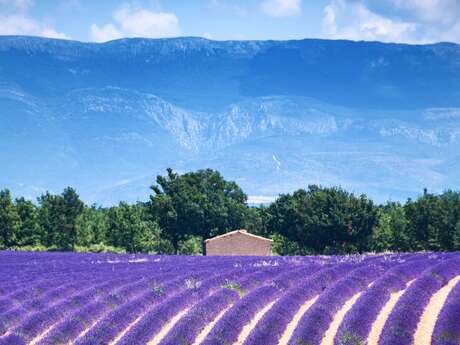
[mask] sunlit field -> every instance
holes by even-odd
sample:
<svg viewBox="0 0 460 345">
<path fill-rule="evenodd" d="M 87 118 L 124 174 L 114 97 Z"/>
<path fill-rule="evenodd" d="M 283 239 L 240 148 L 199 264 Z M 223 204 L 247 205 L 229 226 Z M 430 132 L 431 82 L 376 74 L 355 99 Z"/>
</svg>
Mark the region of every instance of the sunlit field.
<svg viewBox="0 0 460 345">
<path fill-rule="evenodd" d="M 0 252 L 0 344 L 151 344 L 174 345 L 185 344 L 306 345 L 373 344 L 378 345 L 413 344 L 458 344 L 460 340 L 460 283 L 460 254 L 414 254 L 289 257 L 216 257 L 52 253 Z"/>
</svg>

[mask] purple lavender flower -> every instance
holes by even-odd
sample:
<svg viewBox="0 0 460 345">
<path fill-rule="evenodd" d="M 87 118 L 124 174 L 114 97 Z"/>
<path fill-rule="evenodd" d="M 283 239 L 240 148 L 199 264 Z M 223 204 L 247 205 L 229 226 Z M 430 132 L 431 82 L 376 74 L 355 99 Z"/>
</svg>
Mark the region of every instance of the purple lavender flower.
<svg viewBox="0 0 460 345">
<path fill-rule="evenodd" d="M 403 345 L 412 343 L 418 322 L 433 293 L 443 287 L 451 279 L 460 273 L 460 258 L 454 258 L 441 263 L 432 268 L 430 268 L 421 275 L 407 290 L 401 297 L 391 313 L 384 327 L 379 341 L 379 345 Z"/>
<path fill-rule="evenodd" d="M 376 319 L 380 311 L 389 299 L 392 293 L 404 289 L 409 281 L 415 278 L 424 270 L 435 264 L 438 260 L 421 259 L 408 262 L 395 267 L 389 270 L 380 278 L 359 298 L 353 307 L 343 320 L 335 337 L 334 341 L 335 345 L 349 345 L 364 344 L 370 332 L 373 323 Z"/>
<path fill-rule="evenodd" d="M 342 307 L 345 302 L 359 292 L 365 290 L 369 284 L 385 271 L 384 266 L 373 263 L 356 269 L 330 287 L 320 295 L 318 299 L 312 307 L 304 314 L 296 328 L 289 342 L 290 345 L 305 344 L 319 345 L 323 336 L 333 319 L 336 312 Z"/>
<path fill-rule="evenodd" d="M 316 302 L 303 316 L 291 340 L 291 344 L 298 342 L 318 344 L 335 314 L 349 298 L 359 292 L 364 292 L 343 320 L 335 339 L 335 345 L 350 345 L 348 341 L 365 339 L 373 322 L 392 292 L 403 289 L 409 280 L 416 279 L 397 304 L 386 325 L 381 340 L 381 345 L 410 343 L 419 317 L 430 297 L 452 277 L 459 274 L 459 253 L 439 253 L 376 255 L 283 257 L 208 257 L 113 254 L 35 253 L 0 252 L 0 344 L 21 345 L 43 335 L 37 345 L 52 345 L 71 342 L 77 345 L 88 344 L 107 344 L 132 326 L 119 341 L 119 345 L 148 343 L 176 315 L 182 316 L 161 341 L 161 345 L 181 345 L 192 344 L 199 333 L 222 312 L 226 311 L 204 340 L 205 345 L 234 343 L 242 330 L 265 306 L 271 306 L 245 341 L 245 345 L 275 345 L 300 306 L 312 298 L 319 296 Z M 460 287 L 456 287 L 451 293 L 437 323 L 433 337 L 433 345 L 449 345 L 458 343 Z"/>
<path fill-rule="evenodd" d="M 460 284 L 457 284 L 449 294 L 445 303 L 437 320 L 433 334 L 432 339 L 432 345 L 456 345 L 460 344 Z"/>
</svg>

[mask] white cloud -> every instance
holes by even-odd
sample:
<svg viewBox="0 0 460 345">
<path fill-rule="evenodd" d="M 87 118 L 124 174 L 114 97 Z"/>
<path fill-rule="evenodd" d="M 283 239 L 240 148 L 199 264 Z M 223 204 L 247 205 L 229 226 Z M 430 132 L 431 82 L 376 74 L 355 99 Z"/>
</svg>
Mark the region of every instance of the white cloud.
<svg viewBox="0 0 460 345">
<path fill-rule="evenodd" d="M 63 39 L 70 39 L 65 34 L 57 31 L 52 27 L 45 23 L 37 20 L 28 15 L 29 10 L 34 4 L 34 0 L 0 0 L 0 35 L 29 35 Z"/>
<path fill-rule="evenodd" d="M 96 24 L 92 24 L 90 28 L 90 33 L 93 40 L 99 42 L 124 37 L 146 37 L 150 38 L 173 37 L 180 35 L 179 21 L 177 17 L 174 13 L 160 12 L 154 12 L 140 8 L 134 8 L 128 5 L 120 7 L 114 14 L 113 17 L 115 24 L 108 24 L 100 27 Z"/>
<path fill-rule="evenodd" d="M 324 33 L 328 38 L 339 39 L 364 40 L 375 40 L 387 42 L 412 42 L 416 41 L 413 36 L 416 29 L 416 24 L 393 20 L 370 11 L 364 4 L 358 1 L 334 0 L 324 8 L 323 29 Z"/>
<path fill-rule="evenodd" d="M 301 0 L 266 0 L 261 3 L 261 8 L 263 12 L 270 16 L 276 17 L 280 17 L 295 16 L 301 14 Z"/>
<path fill-rule="evenodd" d="M 389 0 L 384 2 L 380 0 L 331 0 L 324 10 L 323 25 L 323 36 L 327 38 L 361 40 L 375 40 L 387 42 L 422 43 L 428 43 L 442 41 L 449 41 L 460 42 L 460 2 L 456 0 Z"/>
<path fill-rule="evenodd" d="M 208 39 L 208 40 L 212 40 L 213 38 L 212 34 L 208 33 L 210 32 L 206 32 L 202 34 L 202 37 Z"/>
<path fill-rule="evenodd" d="M 416 20 L 419 24 L 421 34 L 429 41 L 449 41 L 460 42 L 460 1 L 456 0 L 390 0 L 394 10 L 388 15 Z"/>
<path fill-rule="evenodd" d="M 391 42 L 408 41 L 415 41 L 413 35 L 416 29 L 416 24 L 398 21 L 393 20 L 376 14 L 369 10 L 366 6 L 359 2 L 348 2 L 344 0 L 334 0 L 325 8 L 324 21 L 323 19 L 325 33 L 328 37 L 336 39 L 369 40 L 387 41 Z"/>
<path fill-rule="evenodd" d="M 70 39 L 70 37 L 69 37 L 63 33 L 55 31 L 54 29 L 49 28 L 45 28 L 41 30 L 40 36 L 51 38 L 62 39 Z"/>
<path fill-rule="evenodd" d="M 158 13 L 153 12 L 143 9 L 134 10 L 127 5 L 116 12 L 114 16 L 115 19 L 120 26 L 122 31 L 130 35 L 150 37 L 160 37 L 175 36 L 179 34 L 178 19 L 175 14 L 171 13 L 158 12 Z"/>
<path fill-rule="evenodd" d="M 70 38 L 63 33 L 57 32 L 57 31 L 25 15 L 21 14 L 13 14 L 9 15 L 0 15 L 0 35 L 28 35 L 41 36 L 45 37 L 54 38 L 68 39 Z"/>
<path fill-rule="evenodd" d="M 105 25 L 101 27 L 97 26 L 96 24 L 92 24 L 90 28 L 90 34 L 93 41 L 100 42 L 104 42 L 120 38 L 124 37 L 123 36 L 123 35 L 114 25 L 110 24 Z"/>
</svg>

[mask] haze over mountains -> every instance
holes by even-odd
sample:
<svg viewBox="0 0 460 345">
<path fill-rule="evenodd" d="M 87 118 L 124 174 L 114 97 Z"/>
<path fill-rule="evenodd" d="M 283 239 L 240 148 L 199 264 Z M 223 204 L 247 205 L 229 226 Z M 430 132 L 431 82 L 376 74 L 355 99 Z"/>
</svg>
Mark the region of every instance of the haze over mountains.
<svg viewBox="0 0 460 345">
<path fill-rule="evenodd" d="M 46 190 L 59 193 L 66 185 L 75 186 L 85 201 L 108 205 L 121 200 L 145 200 L 156 175 L 171 167 L 181 172 L 208 167 L 220 170 L 226 178 L 236 180 L 255 201 L 261 201 L 312 183 L 341 186 L 357 193 L 365 193 L 379 201 L 390 199 L 397 200 L 419 194 L 425 186 L 435 192 L 447 188 L 460 189 L 460 46 L 455 44 L 411 45 L 319 40 L 281 41 L 212 41 L 199 38 L 153 39 L 124 39 L 101 44 L 16 36 L 2 36 L 0 43 L 0 188 L 9 188 L 16 194 L 33 198 Z"/>
</svg>

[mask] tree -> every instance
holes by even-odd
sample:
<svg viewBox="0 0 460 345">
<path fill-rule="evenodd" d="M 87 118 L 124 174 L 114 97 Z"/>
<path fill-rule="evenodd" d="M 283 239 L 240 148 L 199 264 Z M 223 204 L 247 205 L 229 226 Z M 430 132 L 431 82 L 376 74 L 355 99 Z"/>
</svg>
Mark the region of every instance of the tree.
<svg viewBox="0 0 460 345">
<path fill-rule="evenodd" d="M 453 234 L 454 249 L 455 251 L 459 251 L 460 249 L 460 218 L 456 225 L 454 235 Z"/>
<path fill-rule="evenodd" d="M 9 190 L 1 190 L 0 193 L 0 247 L 9 247 L 13 246 L 17 244 L 17 238 L 18 232 L 20 228 L 20 219 L 14 204 Z"/>
<path fill-rule="evenodd" d="M 157 176 L 156 184 L 151 187 L 154 194 L 150 196 L 150 207 L 152 218 L 157 219 L 162 230 L 173 245 L 176 254 L 179 248 L 179 242 L 183 240 L 189 235 L 196 235 L 206 239 L 213 235 L 222 233 L 239 228 L 243 225 L 247 207 L 246 203 L 247 197 L 238 185 L 234 182 L 224 180 L 219 172 L 209 169 L 192 172 L 181 175 L 174 173 L 171 169 L 167 169 L 167 176 Z"/>
<path fill-rule="evenodd" d="M 38 216 L 39 220 L 39 225 L 42 229 L 41 233 L 42 237 L 41 239 L 41 243 L 48 248 L 53 246 L 56 244 L 60 226 L 60 195 L 54 195 L 48 192 L 44 193 L 38 199 L 39 208 L 39 212 Z"/>
<path fill-rule="evenodd" d="M 150 220 L 142 220 L 142 211 L 139 205 L 129 205 L 122 201 L 118 206 L 110 208 L 107 213 L 108 224 L 107 225 L 107 241 L 109 245 L 122 248 L 131 253 L 142 252 L 158 252 L 161 248 L 161 235 L 160 230 L 157 224 Z"/>
<path fill-rule="evenodd" d="M 81 246 L 87 246 L 91 244 L 100 244 L 106 242 L 107 227 L 108 225 L 107 212 L 103 209 L 94 205 L 90 207 L 85 207 L 83 211 L 77 220 L 77 244 Z"/>
<path fill-rule="evenodd" d="M 452 251 L 456 249 L 455 240 L 457 229 L 457 225 L 460 220 L 460 193 L 450 190 L 448 190 L 439 196 L 441 205 L 441 216 L 439 219 L 440 224 L 439 237 L 440 242 L 441 246 L 441 250 L 446 251 Z"/>
<path fill-rule="evenodd" d="M 267 211 L 267 206 L 262 205 L 258 207 L 248 207 L 244 219 L 244 228 L 251 232 L 260 236 L 267 237 L 271 235 L 271 231 L 267 228 L 268 223 L 268 219 L 269 215 Z"/>
<path fill-rule="evenodd" d="M 404 207 L 408 222 L 408 230 L 412 242 L 411 250 L 451 251 L 455 249 L 456 243 L 457 224 L 460 219 L 460 194 L 457 192 L 447 191 L 440 195 L 431 194 L 426 189 L 421 197 L 414 201 L 409 199 Z"/>
<path fill-rule="evenodd" d="M 41 231 L 38 220 L 38 210 L 32 201 L 26 199 L 22 197 L 15 199 L 15 204 L 18 215 L 20 219 L 20 225 L 17 234 L 17 242 L 19 246 L 32 246 L 40 244 L 42 236 Z"/>
<path fill-rule="evenodd" d="M 301 189 L 291 194 L 283 194 L 268 208 L 269 218 L 269 228 L 289 240 L 297 243 L 302 253 L 337 253 L 362 252 L 368 249 L 371 236 L 377 224 L 377 210 L 372 201 L 363 196 L 357 197 L 339 188 L 324 188 L 312 185 L 307 190 Z"/>
<path fill-rule="evenodd" d="M 62 194 L 63 206 L 64 221 L 63 228 L 62 244 L 66 249 L 70 246 L 73 250 L 77 242 L 77 220 L 79 216 L 83 213 L 84 207 L 84 203 L 80 199 L 78 195 L 74 189 L 70 187 L 67 187 Z"/>
<path fill-rule="evenodd" d="M 43 243 L 48 247 L 54 246 L 63 250 L 73 250 L 77 242 L 77 221 L 84 209 L 84 204 L 80 199 L 75 190 L 68 186 L 61 195 L 53 195 L 46 193 L 39 198 L 40 210 L 39 216 L 41 225 L 44 230 L 44 234 Z"/>
<path fill-rule="evenodd" d="M 434 232 L 433 222 L 434 220 L 433 215 L 438 212 L 433 208 L 437 208 L 435 197 L 434 195 L 430 194 L 425 189 L 423 196 L 414 201 L 410 199 L 407 201 L 404 207 L 406 215 L 408 219 L 408 230 L 411 240 L 411 250 L 427 250 L 425 249 L 433 250 L 436 245 L 432 240 L 436 235 Z M 429 246 L 430 238 L 432 243 Z"/>
<path fill-rule="evenodd" d="M 371 249 L 377 252 L 388 251 L 400 252 L 410 250 L 411 246 L 410 236 L 408 232 L 408 222 L 404 208 L 400 203 L 388 202 L 387 204 L 379 208 L 378 214 L 379 218 L 378 224 L 373 235 Z"/>
</svg>

